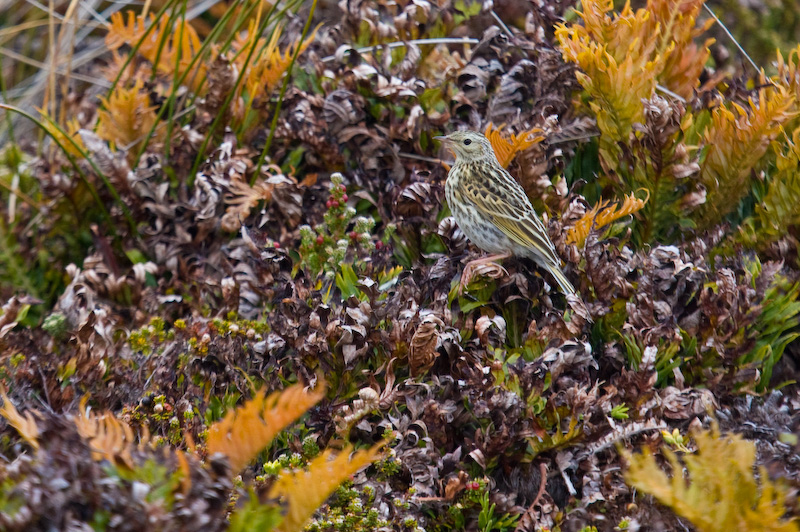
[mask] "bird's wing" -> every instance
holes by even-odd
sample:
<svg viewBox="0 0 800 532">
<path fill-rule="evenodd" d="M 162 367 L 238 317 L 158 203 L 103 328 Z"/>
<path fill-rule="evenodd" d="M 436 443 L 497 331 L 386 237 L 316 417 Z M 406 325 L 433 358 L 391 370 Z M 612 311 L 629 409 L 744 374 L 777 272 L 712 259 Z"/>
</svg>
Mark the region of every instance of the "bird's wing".
<svg viewBox="0 0 800 532">
<path fill-rule="evenodd" d="M 541 220 L 533 208 L 522 187 L 504 169 L 497 167 L 492 171 L 503 173 L 500 181 L 496 183 L 485 179 L 474 179 L 464 184 L 461 190 L 466 201 L 475 205 L 478 210 L 489 218 L 502 232 L 519 245 L 538 250 L 540 254 L 558 267 L 561 262 Z M 497 188 L 502 183 L 503 188 L 502 192 Z"/>
</svg>

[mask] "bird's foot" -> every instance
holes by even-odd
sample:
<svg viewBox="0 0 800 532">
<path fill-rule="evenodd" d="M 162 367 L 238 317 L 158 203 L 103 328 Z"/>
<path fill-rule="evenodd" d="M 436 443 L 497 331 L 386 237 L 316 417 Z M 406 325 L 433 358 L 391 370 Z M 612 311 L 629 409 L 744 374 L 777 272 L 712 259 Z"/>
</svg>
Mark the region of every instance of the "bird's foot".
<svg viewBox="0 0 800 532">
<path fill-rule="evenodd" d="M 463 294 L 474 276 L 476 268 L 510 257 L 510 253 L 499 254 L 491 255 L 471 261 L 465 265 L 459 284 L 459 295 Z M 493 264 L 499 268 L 499 275 L 493 277 L 498 277 L 501 275 L 508 275 L 508 272 L 501 265 Z"/>
</svg>

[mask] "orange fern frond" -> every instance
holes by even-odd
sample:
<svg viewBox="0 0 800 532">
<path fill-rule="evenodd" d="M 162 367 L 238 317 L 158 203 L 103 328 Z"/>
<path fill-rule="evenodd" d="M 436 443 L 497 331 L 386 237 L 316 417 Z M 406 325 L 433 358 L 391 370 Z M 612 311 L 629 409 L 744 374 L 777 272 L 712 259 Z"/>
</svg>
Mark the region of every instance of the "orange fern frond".
<svg viewBox="0 0 800 532">
<path fill-rule="evenodd" d="M 235 39 L 232 46 L 237 52 L 234 62 L 240 70 L 245 69 L 243 86 L 239 86 L 238 93 L 239 97 L 246 90 L 249 102 L 268 95 L 276 88 L 280 80 L 288 68 L 297 47 L 300 47 L 299 53 L 303 52 L 313 41 L 319 26 L 301 43 L 298 38 L 282 52 L 278 46 L 282 30 L 280 26 L 275 29 L 268 43 L 265 38 L 257 37 L 255 30 L 255 23 L 251 22 L 246 34 Z M 248 53 L 254 46 L 256 51 L 250 59 L 250 63 L 246 65 Z M 241 115 L 244 110 L 244 101 L 236 113 Z"/>
<path fill-rule="evenodd" d="M 660 83 L 683 97 L 688 98 L 692 95 L 692 91 L 699 85 L 700 76 L 710 55 L 710 46 L 715 42 L 713 38 L 706 39 L 699 48 L 694 40 L 707 31 L 714 23 L 714 19 L 708 19 L 701 26 L 696 25 L 705 0 L 648 0 L 646 9 L 653 15 L 651 21 L 651 31 L 660 34 L 660 43 L 655 53 L 667 56 L 658 79 Z"/>
<path fill-rule="evenodd" d="M 576 74 L 579 82 L 591 97 L 589 104 L 597 119 L 597 125 L 601 132 L 600 149 L 602 160 L 607 167 L 615 168 L 619 161 L 618 142 L 628 142 L 634 124 L 643 120 L 643 101 L 652 97 L 657 81 L 657 77 L 663 69 L 665 58 L 656 52 L 659 42 L 658 34 L 650 30 L 650 14 L 644 10 L 631 11 L 629 4 L 617 15 L 612 18 L 609 14 L 613 9 L 613 0 L 585 1 L 583 16 L 585 26 L 560 24 L 555 31 L 564 59 L 580 66 L 582 71 Z"/>
<path fill-rule="evenodd" d="M 268 494 L 269 498 L 280 498 L 285 500 L 288 508 L 283 520 L 276 530 L 278 532 L 291 532 L 302 530 L 305 524 L 319 507 L 344 480 L 379 457 L 379 451 L 383 444 L 380 443 L 365 451 L 358 451 L 350 457 L 351 447 L 346 447 L 332 460 L 332 450 L 328 449 L 309 463 L 307 469 L 283 473 L 272 486 Z"/>
<path fill-rule="evenodd" d="M 564 59 L 580 65 L 581 71 L 577 75 L 578 80 L 590 97 L 589 106 L 595 114 L 600 132 L 600 156 L 606 169 L 615 169 L 619 162 L 619 142 L 627 143 L 635 123 L 643 121 L 643 100 L 649 100 L 659 82 L 687 98 L 698 84 L 699 76 L 710 53 L 708 48 L 713 40 L 708 40 L 699 49 L 693 39 L 706 31 L 710 23 L 695 27 L 703 0 L 648 0 L 646 8 L 633 11 L 628 2 L 620 13 L 614 13 L 613 0 L 588 0 L 582 4 L 583 24 L 560 24 L 555 31 Z"/>
<path fill-rule="evenodd" d="M 785 61 L 779 49 L 777 53 L 777 77 L 776 82 L 784 85 L 795 97 L 796 102 L 800 105 L 800 44 L 791 50 Z"/>
<path fill-rule="evenodd" d="M 104 77 L 108 80 L 112 82 L 119 77 L 118 82 L 120 84 L 126 85 L 135 78 L 139 77 L 146 79 L 143 70 L 136 65 L 133 61 L 127 62 L 128 58 L 128 53 L 121 53 L 117 50 L 111 50 L 111 59 L 107 62 L 106 66 L 101 68 Z"/>
<path fill-rule="evenodd" d="M 0 396 L 3 400 L 3 404 L 0 408 L 0 415 L 8 421 L 17 431 L 24 440 L 36 450 L 40 448 L 38 440 L 39 436 L 39 430 L 34 417 L 31 412 L 26 412 L 24 416 L 17 410 L 15 406 L 8 397 L 4 389 L 0 387 Z"/>
<path fill-rule="evenodd" d="M 268 168 L 275 173 L 267 175 L 266 179 L 259 177 L 256 183 L 251 187 L 242 175 L 235 175 L 231 180 L 228 193 L 225 194 L 224 200 L 226 207 L 226 211 L 221 221 L 222 228 L 227 231 L 236 231 L 240 229 L 243 222 L 249 216 L 252 209 L 262 201 L 270 201 L 276 188 L 295 185 L 297 181 L 293 177 L 282 174 L 280 168 L 273 165 Z"/>
<path fill-rule="evenodd" d="M 491 143 L 498 160 L 503 167 L 507 167 L 518 153 L 544 140 L 543 130 L 539 128 L 533 128 L 518 135 L 512 133 L 506 137 L 501 134 L 504 125 L 495 128 L 490 121 L 484 133 Z"/>
<path fill-rule="evenodd" d="M 188 459 L 192 457 L 183 452 L 177 451 L 175 455 L 178 462 L 178 468 L 181 473 L 180 481 L 181 485 L 181 491 L 185 496 L 189 494 L 192 486 L 191 477 L 191 468 Z"/>
<path fill-rule="evenodd" d="M 791 109 L 797 105 L 794 96 L 785 86 L 778 85 L 759 90 L 757 101 L 751 98 L 747 109 L 732 102 L 730 108 L 721 106 L 713 111 L 710 124 L 702 135 L 706 151 L 699 178 L 706 190 L 706 202 L 701 208 L 701 216 L 704 228 L 717 223 L 737 206 L 739 201 L 749 192 L 748 180 L 752 170 L 761 159 L 772 141 L 780 134 L 783 126 L 797 115 L 797 111 Z"/>
<path fill-rule="evenodd" d="M 602 200 L 580 218 L 573 226 L 568 229 L 566 239 L 567 243 L 582 246 L 589 233 L 593 227 L 601 228 L 619 219 L 637 212 L 643 208 L 649 199 L 649 191 L 646 191 L 648 196 L 643 199 L 638 199 L 632 194 L 625 197 L 620 205 L 610 205 L 609 200 Z"/>
<path fill-rule="evenodd" d="M 142 91 L 143 84 L 142 80 L 137 80 L 133 87 L 127 89 L 120 85 L 112 93 L 108 99 L 100 97 L 105 109 L 98 110 L 98 122 L 97 135 L 111 143 L 116 147 L 128 149 L 137 146 L 154 125 L 156 120 L 155 106 L 151 106 L 148 94 Z M 157 134 L 156 139 L 161 140 Z"/>
<path fill-rule="evenodd" d="M 134 465 L 131 453 L 135 446 L 135 437 L 132 429 L 128 424 L 118 419 L 108 412 L 98 415 L 91 412 L 86 406 L 86 396 L 80 400 L 79 414 L 73 420 L 79 433 L 89 444 L 94 459 L 99 461 L 105 459 L 120 466 L 133 469 Z"/>
<path fill-rule="evenodd" d="M 157 28 L 144 37 L 146 28 L 143 16 L 136 16 L 129 10 L 127 21 L 123 20 L 123 15 L 119 12 L 112 15 L 106 38 L 106 46 L 115 51 L 125 43 L 133 47 L 140 43 L 138 53 L 154 65 L 159 73 L 181 77 L 186 73 L 192 60 L 200 50 L 202 44 L 194 28 L 184 20 L 177 20 L 170 24 L 170 18 L 166 13 L 156 21 L 151 13 L 150 24 L 157 24 Z M 188 84 L 196 93 L 205 81 L 206 69 L 202 62 L 197 62 L 194 67 L 195 71 L 188 76 Z"/>
<path fill-rule="evenodd" d="M 121 12 L 116 12 L 111 15 L 111 19 L 105 39 L 106 46 L 111 50 L 117 50 L 125 44 L 133 45 L 141 39 L 147 29 L 142 16 L 138 16 L 132 11 L 127 11 L 127 22 Z M 154 19 L 151 14 L 150 20 L 151 24 Z M 142 47 L 148 46 L 148 43 L 143 43 Z"/>
<path fill-rule="evenodd" d="M 233 472 L 238 472 L 278 435 L 282 430 L 301 416 L 310 408 L 324 397 L 324 383 L 320 383 L 315 391 L 306 391 L 302 384 L 296 384 L 280 392 L 276 392 L 266 396 L 263 390 L 243 405 L 227 413 L 226 417 L 210 426 L 207 444 L 209 454 L 222 453 L 227 456 Z"/>
</svg>

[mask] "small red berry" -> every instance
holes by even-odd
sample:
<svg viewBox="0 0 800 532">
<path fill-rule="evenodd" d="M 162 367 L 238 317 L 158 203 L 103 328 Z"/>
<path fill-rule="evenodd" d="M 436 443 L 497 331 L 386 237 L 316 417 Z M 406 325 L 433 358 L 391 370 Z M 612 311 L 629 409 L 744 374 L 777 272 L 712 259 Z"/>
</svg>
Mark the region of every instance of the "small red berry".
<svg viewBox="0 0 800 532">
<path fill-rule="evenodd" d="M 317 244 L 320 245 L 324 244 L 324 237 L 321 235 L 319 235 L 316 240 Z"/>
<path fill-rule="evenodd" d="M 332 206 L 332 200 L 328 199 L 326 203 L 326 206 L 329 210 Z"/>
<path fill-rule="evenodd" d="M 333 208 L 337 208 L 339 207 L 339 203 L 337 200 L 333 199 L 330 203 Z"/>
<path fill-rule="evenodd" d="M 345 192 L 346 190 L 346 186 L 342 184 L 339 187 L 342 192 Z"/>
<path fill-rule="evenodd" d="M 352 231 L 348 234 L 352 241 L 353 240 L 357 240 L 359 235 L 358 234 L 356 231 Z"/>
<path fill-rule="evenodd" d="M 382 249 L 384 245 L 382 241 L 377 241 L 375 244 L 375 248 L 378 250 L 380 250 Z"/>
<path fill-rule="evenodd" d="M 279 241 L 278 243 L 277 241 L 273 243 L 273 247 L 277 249 L 281 247 Z"/>
<path fill-rule="evenodd" d="M 345 192 L 345 194 L 343 194 L 341 198 L 341 202 L 343 203 L 348 201 L 348 196 Z"/>
</svg>

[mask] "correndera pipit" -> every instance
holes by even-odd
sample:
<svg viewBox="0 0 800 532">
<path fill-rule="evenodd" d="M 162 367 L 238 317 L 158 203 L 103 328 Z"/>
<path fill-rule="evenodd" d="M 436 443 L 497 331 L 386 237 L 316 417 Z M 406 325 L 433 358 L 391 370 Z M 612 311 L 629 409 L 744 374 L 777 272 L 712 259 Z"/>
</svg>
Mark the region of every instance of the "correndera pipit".
<svg viewBox="0 0 800 532">
<path fill-rule="evenodd" d="M 489 140 L 478 132 L 458 131 L 446 136 L 433 137 L 443 142 L 456 154 L 456 160 L 447 177 L 445 188 L 446 199 L 457 224 L 471 241 L 491 255 L 469 262 L 465 267 L 461 277 L 460 288 L 461 293 L 470 281 L 475 267 L 484 264 L 512 256 L 528 257 L 549 272 L 565 295 L 577 295 L 575 289 L 560 269 L 561 262 L 542 222 L 521 186 L 499 163 Z"/>
</svg>

